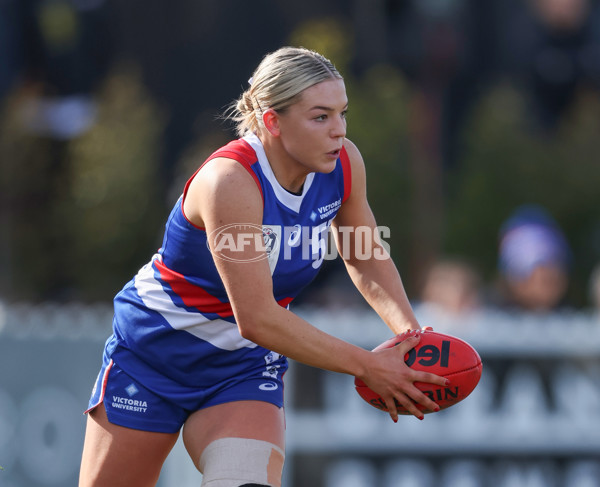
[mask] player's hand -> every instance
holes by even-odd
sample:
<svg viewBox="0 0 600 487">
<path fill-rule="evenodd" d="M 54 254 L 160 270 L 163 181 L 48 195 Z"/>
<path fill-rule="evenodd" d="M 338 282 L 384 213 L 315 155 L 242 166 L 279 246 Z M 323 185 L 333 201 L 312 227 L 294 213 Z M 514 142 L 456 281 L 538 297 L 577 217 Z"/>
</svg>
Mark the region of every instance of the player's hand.
<svg viewBox="0 0 600 487">
<path fill-rule="evenodd" d="M 420 382 L 436 384 L 442 386 L 447 385 L 447 379 L 428 372 L 416 371 L 408 367 L 404 361 L 405 355 L 420 342 L 420 332 L 416 332 L 394 347 L 372 352 L 372 362 L 366 375 L 362 380 L 384 400 L 393 421 L 398 422 L 398 406 L 402 406 L 410 413 L 422 420 L 424 416 L 423 412 L 417 407 L 417 403 L 427 410 L 438 411 L 440 407 L 415 386 L 415 382 Z"/>
</svg>

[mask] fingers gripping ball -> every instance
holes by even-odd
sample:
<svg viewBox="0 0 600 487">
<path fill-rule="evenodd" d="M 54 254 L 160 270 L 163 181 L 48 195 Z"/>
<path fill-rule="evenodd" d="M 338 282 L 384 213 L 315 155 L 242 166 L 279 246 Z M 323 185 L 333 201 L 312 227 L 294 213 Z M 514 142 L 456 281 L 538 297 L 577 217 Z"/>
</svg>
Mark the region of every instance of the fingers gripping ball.
<svg viewBox="0 0 600 487">
<path fill-rule="evenodd" d="M 414 370 L 428 372 L 450 379 L 450 384 L 446 386 L 440 386 L 429 383 L 415 382 L 415 386 L 439 405 L 440 409 L 445 409 L 465 399 L 476 387 L 480 379 L 482 371 L 482 361 L 476 350 L 466 342 L 456 337 L 432 331 L 430 327 L 419 331 L 421 337 L 420 342 L 405 355 L 405 363 Z M 389 411 L 382 397 L 370 389 L 361 379 L 355 378 L 355 386 L 358 393 L 363 399 L 376 408 L 385 411 Z M 417 332 L 413 330 L 396 336 L 386 341 L 374 349 L 375 351 L 396 346 L 409 337 L 414 336 Z M 398 413 L 404 415 L 411 414 L 401 404 L 397 403 Z M 417 407 L 425 413 L 433 412 L 417 404 Z"/>
</svg>

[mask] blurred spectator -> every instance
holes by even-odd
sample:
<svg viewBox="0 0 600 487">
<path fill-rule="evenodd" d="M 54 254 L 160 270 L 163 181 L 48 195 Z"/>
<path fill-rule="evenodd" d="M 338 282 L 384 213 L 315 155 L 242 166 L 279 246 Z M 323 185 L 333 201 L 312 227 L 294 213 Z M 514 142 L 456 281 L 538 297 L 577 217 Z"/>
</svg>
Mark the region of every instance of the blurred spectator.
<svg viewBox="0 0 600 487">
<path fill-rule="evenodd" d="M 481 279 L 475 268 L 463 259 L 442 259 L 432 266 L 426 274 L 424 283 L 421 293 L 421 301 L 424 306 L 435 308 L 437 312 L 441 312 L 453 315 L 459 315 L 470 312 L 480 307 L 481 303 L 480 290 Z"/>
<path fill-rule="evenodd" d="M 104 0 L 23 0 L 19 6 L 21 41 L 25 60 L 23 76 L 26 97 L 23 101 L 22 121 L 31 133 L 59 140 L 70 140 L 86 132 L 95 121 L 97 109 L 93 94 L 106 75 L 113 57 L 107 12 Z"/>
<path fill-rule="evenodd" d="M 552 217 L 541 206 L 525 205 L 517 209 L 502 226 L 500 232 L 499 257 L 499 268 L 501 280 L 501 290 L 500 299 L 496 304 L 506 307 L 512 307 L 528 311 L 539 312 L 555 310 L 562 305 L 568 288 L 570 267 L 570 249 L 563 233 Z"/>
<path fill-rule="evenodd" d="M 522 3 L 522 8 L 515 8 L 511 18 L 507 24 L 505 45 L 508 61 L 517 76 L 523 80 L 532 99 L 533 109 L 540 124 L 547 129 L 553 129 L 567 111 L 582 88 L 591 88 L 597 91 L 600 87 L 600 21 L 598 4 L 589 0 L 531 0 Z"/>
</svg>

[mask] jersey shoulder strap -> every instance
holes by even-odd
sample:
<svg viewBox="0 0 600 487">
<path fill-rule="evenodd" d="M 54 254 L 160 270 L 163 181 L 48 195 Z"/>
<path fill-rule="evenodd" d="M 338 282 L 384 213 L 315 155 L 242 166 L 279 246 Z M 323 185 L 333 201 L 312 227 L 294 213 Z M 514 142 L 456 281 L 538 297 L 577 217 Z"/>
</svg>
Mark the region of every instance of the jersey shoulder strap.
<svg viewBox="0 0 600 487">
<path fill-rule="evenodd" d="M 340 155 L 340 160 L 342 167 L 344 186 L 344 191 L 343 195 L 342 202 L 346 201 L 350 195 L 352 182 L 352 176 L 350 160 L 347 151 L 343 146 Z"/>
<path fill-rule="evenodd" d="M 227 158 L 235 161 L 242 165 L 254 179 L 260 192 L 264 206 L 264 196 L 261 184 L 259 179 L 252 167 L 252 165 L 257 163 L 258 161 L 255 151 L 247 142 L 241 139 L 238 139 L 231 142 L 225 146 L 219 149 L 209 156 L 188 180 L 184 188 L 183 197 L 186 196 L 189 186 L 194 178 L 206 163 L 216 158 Z"/>
</svg>

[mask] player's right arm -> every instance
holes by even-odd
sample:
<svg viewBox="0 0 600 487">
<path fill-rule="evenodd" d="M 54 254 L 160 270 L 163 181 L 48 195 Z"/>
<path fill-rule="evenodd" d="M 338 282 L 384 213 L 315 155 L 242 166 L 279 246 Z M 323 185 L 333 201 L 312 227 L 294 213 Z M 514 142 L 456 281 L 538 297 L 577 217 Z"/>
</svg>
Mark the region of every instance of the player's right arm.
<svg viewBox="0 0 600 487">
<path fill-rule="evenodd" d="M 263 250 L 252 244 L 255 236 L 262 243 L 263 200 L 252 176 L 238 163 L 221 157 L 207 163 L 191 183 L 184 205 L 185 214 L 193 223 L 206 229 L 207 235 L 212 236 L 220 229 L 227 226 L 232 233 L 229 242 L 248 242 L 242 247 L 221 246 L 217 253 L 213 240 L 211 248 L 215 263 L 226 289 L 241 335 L 254 343 L 311 366 L 352 375 L 362 379 L 385 400 L 393 419 L 398 420 L 394 398 L 416 416 L 422 419 L 423 415 L 415 406 L 414 401 L 429 409 L 434 409 L 437 405 L 414 386 L 415 381 L 433 382 L 434 375 L 409 369 L 404 364 L 404 354 L 418 343 L 418 338 L 393 349 L 373 353 L 325 333 L 278 304 L 274 299 L 271 272 Z M 255 235 L 239 237 L 236 232 L 251 233 L 254 227 Z M 403 374 L 397 374 L 396 370 L 404 370 Z M 233 224 L 243 224 L 236 229 Z"/>
</svg>

